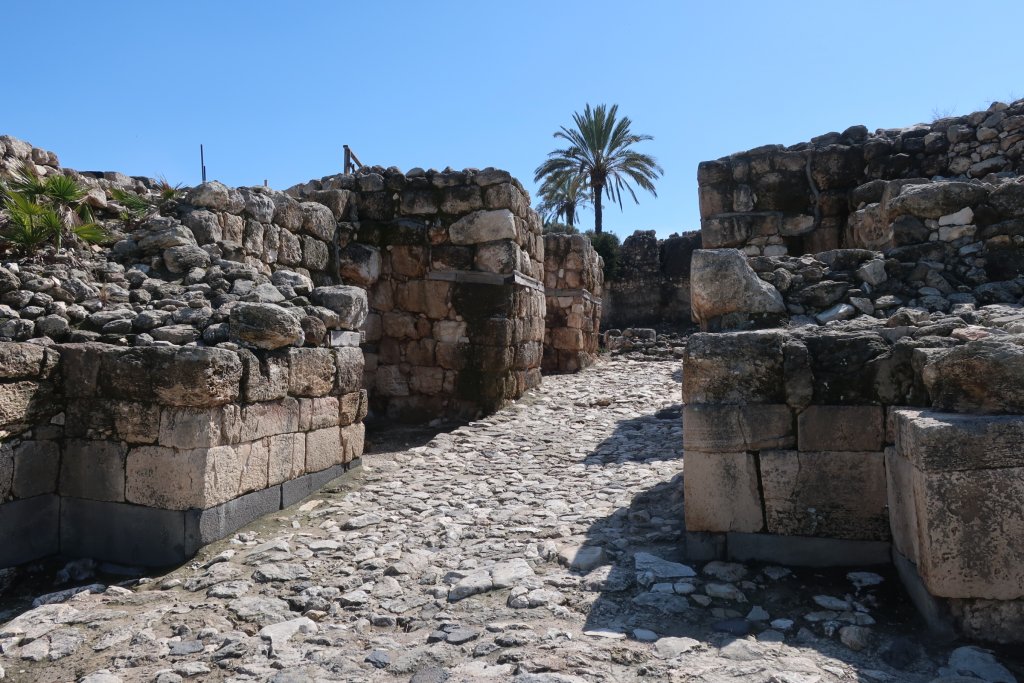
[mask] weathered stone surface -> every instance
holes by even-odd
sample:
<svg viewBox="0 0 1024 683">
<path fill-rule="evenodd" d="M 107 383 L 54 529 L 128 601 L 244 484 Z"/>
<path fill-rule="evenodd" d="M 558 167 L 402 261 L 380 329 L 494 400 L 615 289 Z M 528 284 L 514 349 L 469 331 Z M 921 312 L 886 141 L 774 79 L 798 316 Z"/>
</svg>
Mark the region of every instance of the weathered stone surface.
<svg viewBox="0 0 1024 683">
<path fill-rule="evenodd" d="M 757 277 L 741 253 L 736 249 L 694 250 L 691 268 L 692 306 L 694 320 L 701 323 L 704 330 L 709 321 L 733 313 L 740 313 L 752 315 L 777 315 L 785 313 L 786 309 L 782 296 L 776 288 Z"/>
<path fill-rule="evenodd" d="M 1022 465 L 1020 446 L 1024 441 L 1024 415 L 987 416 L 965 415 L 913 409 L 903 409 L 893 412 L 896 446 L 901 456 L 908 459 L 914 466 L 923 471 L 946 471 L 1018 467 Z"/>
<path fill-rule="evenodd" d="M 229 318 L 230 334 L 233 340 L 262 349 L 272 350 L 288 346 L 298 346 L 304 342 L 304 334 L 298 318 L 279 306 L 269 303 L 242 303 L 233 307 Z"/>
<path fill-rule="evenodd" d="M 335 312 L 340 318 L 339 326 L 344 329 L 357 330 L 361 327 L 366 318 L 368 311 L 368 304 L 365 290 L 358 287 L 339 285 L 336 286 L 322 287 L 315 288 L 311 296 L 314 302 Z"/>
<path fill-rule="evenodd" d="M 760 468 L 768 532 L 776 534 L 831 537 L 844 539 L 885 540 L 889 538 L 883 454 L 879 452 L 841 452 L 761 451 Z M 838 481 L 844 482 L 841 488 L 834 485 Z"/>
<path fill-rule="evenodd" d="M 684 477 L 685 520 L 687 531 L 710 531 L 719 532 L 734 531 L 757 532 L 764 528 L 761 495 L 758 488 L 758 470 L 753 454 L 746 452 L 720 452 L 708 453 L 687 449 L 685 455 L 686 473 Z"/>
<path fill-rule="evenodd" d="M 204 509 L 237 497 L 242 491 L 243 463 L 237 450 L 230 446 L 181 450 L 159 446 L 145 446 L 131 449 L 127 454 L 125 499 L 129 502 L 171 510 Z"/>
<path fill-rule="evenodd" d="M 325 396 L 334 389 L 336 372 L 335 359 L 336 352 L 326 348 L 298 348 L 289 350 L 289 394 L 293 396 L 308 397 Z"/>
<path fill-rule="evenodd" d="M 799 451 L 878 451 L 882 449 L 884 441 L 884 414 L 882 406 L 845 406 L 811 405 L 799 413 L 797 420 Z"/>
<path fill-rule="evenodd" d="M 488 211 L 477 211 L 461 218 L 450 226 L 449 231 L 451 242 L 456 245 L 470 245 L 501 240 L 515 240 L 517 236 L 514 216 L 510 210 L 506 209 Z"/>
<path fill-rule="evenodd" d="M 785 387 L 783 375 L 783 333 L 766 331 L 719 334 L 696 334 L 691 336 L 683 360 L 683 399 L 686 404 L 732 404 L 761 403 L 780 404 L 785 402 Z"/>
<path fill-rule="evenodd" d="M 787 405 L 758 404 L 740 405 L 714 405 L 692 404 L 685 407 L 683 419 L 684 431 L 684 450 L 689 451 L 734 453 L 740 451 L 787 448 L 795 446 L 796 442 L 793 427 L 793 413 Z"/>
<path fill-rule="evenodd" d="M 899 195 L 890 202 L 888 208 L 890 219 L 907 212 L 917 216 L 937 219 L 945 215 L 954 213 L 967 206 L 975 205 L 987 198 L 988 193 L 983 185 L 963 182 L 944 182 L 916 185 L 905 185 L 900 191 Z"/>
<path fill-rule="evenodd" d="M 185 347 L 141 347 L 102 355 L 98 378 L 98 391 L 113 398 L 144 401 L 156 401 L 164 405 L 195 406 L 220 405 L 237 399 L 239 395 L 242 367 L 239 357 L 230 351 L 213 348 Z"/>
<path fill-rule="evenodd" d="M 954 412 L 1006 413 L 1024 413 L 1024 346 L 997 340 L 983 339 L 950 349 L 948 352 L 930 357 L 922 372 L 923 379 L 934 408 Z"/>
<path fill-rule="evenodd" d="M 317 472 L 344 462 L 344 452 L 341 440 L 341 431 L 337 426 L 308 432 L 306 436 L 305 459 L 305 472 Z"/>
<path fill-rule="evenodd" d="M 117 442 L 76 439 L 69 439 L 65 443 L 61 460 L 60 495 L 95 500 L 116 502 L 125 500 L 126 448 Z"/>
</svg>

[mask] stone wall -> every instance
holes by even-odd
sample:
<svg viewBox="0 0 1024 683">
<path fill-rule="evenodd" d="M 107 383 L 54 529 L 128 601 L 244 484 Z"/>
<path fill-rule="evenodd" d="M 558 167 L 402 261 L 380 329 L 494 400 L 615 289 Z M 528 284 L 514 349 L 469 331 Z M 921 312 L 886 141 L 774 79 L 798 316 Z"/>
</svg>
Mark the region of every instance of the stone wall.
<svg viewBox="0 0 1024 683">
<path fill-rule="evenodd" d="M 539 383 L 544 330 L 543 239 L 525 191 L 503 170 L 426 172 L 375 168 L 317 180 L 283 193 L 264 188 L 229 188 L 215 181 L 178 193 L 148 179 L 59 168 L 55 155 L 4 137 L 0 157 L 5 174 L 31 163 L 39 174 L 67 173 L 85 186 L 98 222 L 110 232 L 104 248 L 58 253 L 49 259 L 7 261 L 0 272 L 0 567 L 57 552 L 135 564 L 171 564 L 255 518 L 295 502 L 347 469 L 363 452 L 363 420 L 373 404 L 381 414 L 401 419 L 478 416 Z M 148 200 L 150 206 L 132 211 L 117 192 L 130 191 Z"/>
<path fill-rule="evenodd" d="M 1019 641 L 1024 623 L 1024 590 L 1014 557 L 1024 538 L 1019 502 L 1024 493 L 1024 460 L 1017 446 L 1022 425 L 1018 388 L 1024 316 L 1019 306 L 992 305 L 954 315 L 903 308 L 886 321 L 866 317 L 830 326 L 692 335 L 685 353 L 683 375 L 686 524 L 690 554 L 808 565 L 876 564 L 895 559 L 915 598 L 938 627 L 989 640 Z"/>
<path fill-rule="evenodd" d="M 870 135 L 864 126 L 854 126 L 841 133 L 827 133 L 808 142 L 788 147 L 769 145 L 698 165 L 698 178 L 704 248 L 738 247 L 750 256 L 815 253 L 841 247 L 880 248 L 880 235 L 854 214 L 881 200 L 886 180 L 922 178 L 988 179 L 1001 174 L 1019 175 L 1024 172 L 1024 99 L 1010 104 L 994 103 L 989 110 L 900 129 L 881 129 Z"/>
<path fill-rule="evenodd" d="M 338 268 L 342 280 L 368 289 L 370 310 L 365 327 L 366 380 L 373 412 L 403 421 L 423 421 L 436 417 L 472 418 L 489 411 L 540 383 L 544 312 L 543 271 L 544 249 L 540 221 L 529 205 L 528 195 L 508 173 L 494 169 L 438 172 L 415 169 L 404 175 L 396 170 L 375 168 L 354 176 L 331 176 L 290 189 L 291 194 L 318 202 L 339 194 L 356 198 L 339 211 Z"/>
<path fill-rule="evenodd" d="M 0 344 L 3 373 L 14 382 L 2 384 L 4 441 L 0 451 L 0 513 L 3 537 L 0 565 L 15 564 L 58 552 L 71 557 L 86 556 L 128 564 L 166 565 L 184 560 L 204 544 L 221 537 L 256 517 L 295 503 L 323 483 L 337 477 L 362 453 L 366 394 L 361 390 L 362 356 L 358 348 L 294 348 L 283 351 L 164 346 L 120 347 L 100 343 L 60 344 L 49 348 L 29 343 Z"/>
<path fill-rule="evenodd" d="M 672 236 L 664 240 L 657 240 L 654 231 L 637 231 L 625 239 L 620 249 L 618 274 L 605 285 L 603 321 L 606 327 L 630 327 L 660 325 L 688 325 L 691 318 L 690 262 L 693 251 L 701 246 L 700 232 L 690 232 Z"/>
<path fill-rule="evenodd" d="M 586 235 L 547 234 L 544 238 L 545 247 L 544 278 L 546 302 L 545 332 L 542 369 L 545 373 L 574 372 L 593 364 L 597 358 L 600 342 L 600 325 L 602 313 L 603 269 L 604 263 Z"/>
</svg>

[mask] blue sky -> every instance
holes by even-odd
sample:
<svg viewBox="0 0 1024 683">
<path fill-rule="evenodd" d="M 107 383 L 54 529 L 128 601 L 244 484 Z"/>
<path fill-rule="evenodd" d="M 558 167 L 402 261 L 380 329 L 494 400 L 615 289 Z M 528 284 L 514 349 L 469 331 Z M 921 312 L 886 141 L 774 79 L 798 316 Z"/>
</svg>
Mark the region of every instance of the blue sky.
<svg viewBox="0 0 1024 683">
<path fill-rule="evenodd" d="M 605 228 L 624 237 L 636 229 L 656 229 L 660 236 L 699 227 L 695 172 L 698 162 L 768 143 L 790 144 L 858 123 L 874 128 L 907 126 L 947 112 L 965 113 L 1024 94 L 1019 29 L 1024 23 L 1024 2 L 993 2 L 984 11 L 963 2 L 890 0 L 883 2 L 722 2 L 567 0 L 472 1 L 198 2 L 54 2 L 4 0 L 4 51 L 8 58 L 0 130 L 57 152 L 63 164 L 82 170 L 118 170 L 135 175 L 165 175 L 173 184 L 199 182 L 198 145 L 204 143 L 209 177 L 234 185 L 269 184 L 277 188 L 340 171 L 343 144 L 350 144 L 365 163 L 408 168 L 504 167 L 534 192 L 533 170 L 558 143 L 550 136 L 587 103 L 614 103 L 634 121 L 633 131 L 655 136 L 639 148 L 654 155 L 665 169 L 656 198 L 641 193 L 639 205 L 605 206 Z M 584 227 L 592 225 L 592 212 L 580 216 Z"/>
</svg>

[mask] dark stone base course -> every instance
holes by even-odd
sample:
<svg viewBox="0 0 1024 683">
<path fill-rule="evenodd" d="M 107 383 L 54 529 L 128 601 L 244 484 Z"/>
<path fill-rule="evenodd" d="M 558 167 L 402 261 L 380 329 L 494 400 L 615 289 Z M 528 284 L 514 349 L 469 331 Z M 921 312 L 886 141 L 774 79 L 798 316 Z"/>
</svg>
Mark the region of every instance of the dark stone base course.
<svg viewBox="0 0 1024 683">
<path fill-rule="evenodd" d="M 167 510 L 125 503 L 97 501 L 48 494 L 0 505 L 0 567 L 14 566 L 56 554 L 71 558 L 86 557 L 131 566 L 161 567 L 179 564 L 191 558 L 203 546 L 220 539 L 261 517 L 297 503 L 360 465 L 362 460 L 357 459 L 345 465 L 339 465 L 243 496 L 206 510 Z"/>
<path fill-rule="evenodd" d="M 716 559 L 727 559 L 735 561 L 757 561 L 786 565 L 810 567 L 852 566 L 865 566 L 889 564 L 891 560 L 891 543 L 883 541 L 871 541 L 731 532 L 724 534 L 700 532 L 687 532 L 686 537 L 687 557 L 698 562 Z"/>
<path fill-rule="evenodd" d="M 947 604 L 941 599 L 931 595 L 920 577 L 916 565 L 893 548 L 892 555 L 892 561 L 896 568 L 901 581 L 911 601 L 926 623 L 930 632 L 935 636 L 947 640 L 953 640 L 957 637 L 953 619 Z"/>
<path fill-rule="evenodd" d="M 59 497 L 54 494 L 45 494 L 29 498 L 0 504 L 0 567 L 7 567 L 35 560 L 41 557 L 56 554 L 59 550 Z"/>
</svg>

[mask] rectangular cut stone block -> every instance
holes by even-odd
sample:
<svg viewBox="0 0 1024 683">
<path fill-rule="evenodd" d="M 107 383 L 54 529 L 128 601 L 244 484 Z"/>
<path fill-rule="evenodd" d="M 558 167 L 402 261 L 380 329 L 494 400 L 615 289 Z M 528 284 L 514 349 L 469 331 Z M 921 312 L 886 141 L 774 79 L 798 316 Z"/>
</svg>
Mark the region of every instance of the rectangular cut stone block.
<svg viewBox="0 0 1024 683">
<path fill-rule="evenodd" d="M 57 553 L 59 549 L 59 514 L 60 500 L 57 495 L 46 494 L 29 498 L 4 503 L 0 503 L 0 567 L 10 567 L 39 559 Z"/>
<path fill-rule="evenodd" d="M 243 409 L 239 437 L 239 442 L 247 442 L 257 440 L 269 436 L 299 431 L 300 410 L 298 400 L 289 397 L 278 401 L 271 401 L 246 405 Z"/>
<path fill-rule="evenodd" d="M 336 369 L 333 355 L 331 350 L 326 348 L 295 348 L 289 350 L 289 394 L 298 397 L 314 397 L 327 395 L 334 388 Z"/>
<path fill-rule="evenodd" d="M 237 405 L 209 408 L 194 408 L 172 407 L 161 409 L 160 420 L 159 445 L 163 446 L 187 449 L 211 447 L 229 443 L 231 425 L 237 423 Z M 229 424 L 225 430 L 225 422 Z"/>
<path fill-rule="evenodd" d="M 886 484 L 882 452 L 837 452 L 761 451 L 760 467 L 768 532 L 775 534 L 828 537 L 863 540 L 889 540 L 889 525 L 886 510 Z"/>
<path fill-rule="evenodd" d="M 104 501 L 124 501 L 125 495 L 126 448 L 117 442 L 93 440 L 69 439 L 65 443 L 61 467 L 59 491 L 61 495 Z"/>
<path fill-rule="evenodd" d="M 235 401 L 239 397 L 242 374 L 242 364 L 237 354 L 224 349 L 201 347 L 160 347 L 150 346 L 126 349 L 102 354 L 97 390 L 102 396 L 118 399 L 155 402 L 165 405 L 190 406 L 216 406 Z"/>
<path fill-rule="evenodd" d="M 236 497 L 241 486 L 243 465 L 235 448 L 230 446 L 184 450 L 155 446 L 144 446 L 132 449 L 127 455 L 125 499 L 129 502 L 172 510 L 183 510 L 191 508 L 208 508 Z"/>
<path fill-rule="evenodd" d="M 785 403 L 783 344 L 784 333 L 772 331 L 715 334 L 695 334 L 690 337 L 683 360 L 683 400 L 687 405 L 699 403 L 708 404 Z"/>
<path fill-rule="evenodd" d="M 305 472 L 317 472 L 344 462 L 344 455 L 342 447 L 340 429 L 335 427 L 308 432 L 306 435 Z"/>
<path fill-rule="evenodd" d="M 339 409 L 338 424 L 342 426 L 346 426 L 356 421 L 359 413 L 364 392 L 351 392 L 339 396 Z"/>
<path fill-rule="evenodd" d="M 46 356 L 46 349 L 36 344 L 9 342 L 0 344 L 0 379 L 8 380 L 13 379 L 35 379 L 41 376 Z"/>
<path fill-rule="evenodd" d="M 866 405 L 810 405 L 798 415 L 797 422 L 799 451 L 880 451 L 884 443 L 884 410 L 882 406 Z"/>
<path fill-rule="evenodd" d="M 241 349 L 238 353 L 243 365 L 242 388 L 242 395 L 246 403 L 264 402 L 281 399 L 288 395 L 289 369 L 287 355 L 280 353 L 271 353 L 261 352 L 259 356 L 249 350 Z"/>
<path fill-rule="evenodd" d="M 61 373 L 63 377 L 64 393 L 68 398 L 77 397 L 91 397 L 95 395 L 97 389 L 102 357 L 108 353 L 116 353 L 117 347 L 110 346 L 98 343 L 77 343 L 73 344 L 60 344 L 54 347 L 61 357 Z"/>
<path fill-rule="evenodd" d="M 16 498 L 26 498 L 56 492 L 60 458 L 60 449 L 57 443 L 52 441 L 24 441 L 14 449 L 14 464 L 12 492 Z"/>
<path fill-rule="evenodd" d="M 918 571 L 931 594 L 942 597 L 1008 600 L 1024 598 L 1024 565 L 1021 554 L 1024 541 L 1024 467 L 962 471 L 914 472 L 914 492 L 919 531 Z"/>
<path fill-rule="evenodd" d="M 361 458 L 364 448 L 365 438 L 365 427 L 362 421 L 354 424 L 343 427 L 340 431 L 343 448 L 343 463 L 349 463 L 357 459 Z"/>
<path fill-rule="evenodd" d="M 290 480 L 302 475 L 305 470 L 305 450 L 306 438 L 304 433 L 293 433 L 269 437 L 268 484 L 275 485 Z"/>
<path fill-rule="evenodd" d="M 0 426 L 19 425 L 27 425 L 42 416 L 51 405 L 52 387 L 49 383 L 32 381 L 19 381 L 0 384 Z"/>
<path fill-rule="evenodd" d="M 131 566 L 166 566 L 180 563 L 189 557 L 185 544 L 185 525 L 183 512 L 121 503 L 96 501 L 65 497 L 61 502 L 60 523 L 60 552 L 67 557 L 90 557 Z"/>
<path fill-rule="evenodd" d="M 737 405 L 714 405 L 694 404 L 685 406 L 683 420 L 685 452 L 692 450 L 708 453 L 724 453 L 793 447 L 796 443 L 793 431 L 793 419 L 791 410 L 785 405 L 759 404 Z"/>
<path fill-rule="evenodd" d="M 685 523 L 688 531 L 709 531 L 713 532 L 740 531 L 757 532 L 764 528 L 761 498 L 758 488 L 757 466 L 753 454 L 745 452 L 721 453 L 705 453 L 687 450 L 684 455 L 684 483 Z"/>
<path fill-rule="evenodd" d="M 66 437 L 96 439 L 114 439 L 134 444 L 155 443 L 158 439 L 160 424 L 160 407 L 154 404 L 131 401 L 70 398 L 67 403 L 64 431 Z"/>
<path fill-rule="evenodd" d="M 361 348 L 339 348 L 334 350 L 335 362 L 337 367 L 336 392 L 342 394 L 359 391 L 362 387 L 364 364 L 364 358 Z"/>
<path fill-rule="evenodd" d="M 304 398 L 299 400 L 300 417 L 299 415 L 300 430 L 307 431 L 335 426 L 339 425 L 340 411 L 338 398 L 330 396 L 315 398 Z"/>
<path fill-rule="evenodd" d="M 885 450 L 885 463 L 890 526 L 893 544 L 896 551 L 914 563 L 918 563 L 919 547 L 919 531 L 914 490 L 914 469 L 908 459 L 899 457 L 894 448 L 890 447 Z"/>
<path fill-rule="evenodd" d="M 909 459 L 917 468 L 927 471 L 965 470 L 987 468 L 1024 467 L 1024 416 L 1012 415 L 974 415 L 943 413 L 931 411 L 905 409 L 894 412 L 897 449 L 901 456 Z"/>
<path fill-rule="evenodd" d="M 239 481 L 235 496 L 253 491 L 263 489 L 268 486 L 269 454 L 270 438 L 234 446 L 237 455 L 240 467 Z"/>
</svg>

